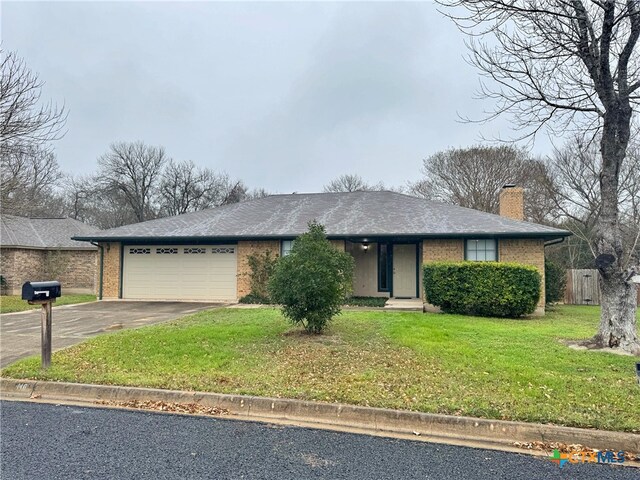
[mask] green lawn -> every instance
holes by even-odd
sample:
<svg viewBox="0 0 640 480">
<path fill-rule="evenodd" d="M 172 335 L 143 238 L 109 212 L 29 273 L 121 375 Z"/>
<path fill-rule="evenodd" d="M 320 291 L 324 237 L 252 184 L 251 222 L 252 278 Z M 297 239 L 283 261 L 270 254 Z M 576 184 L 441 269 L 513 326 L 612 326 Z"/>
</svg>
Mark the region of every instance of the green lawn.
<svg viewBox="0 0 640 480">
<path fill-rule="evenodd" d="M 93 383 L 127 385 L 274 396 L 453 414 L 640 432 L 640 388 L 635 381 L 635 358 L 599 352 L 572 351 L 560 341 L 590 337 L 596 330 L 599 308 L 564 306 L 539 319 L 511 320 L 409 312 L 347 311 L 334 320 L 325 336 L 308 336 L 286 322 L 276 309 L 224 309 L 201 312 L 171 323 L 103 335 L 53 355 L 53 365 L 47 373 L 40 370 L 38 357 L 19 361 L 2 371 L 3 376 Z"/>
<path fill-rule="evenodd" d="M 0 313 L 4 313 L 17 312 L 41 308 L 40 305 L 30 305 L 25 301 L 21 299 L 21 296 L 12 296 L 4 295 L 0 297 Z M 57 299 L 53 306 L 57 306 L 90 302 L 92 301 L 96 301 L 96 296 L 89 294 L 73 294 L 69 295 L 64 295 Z"/>
</svg>

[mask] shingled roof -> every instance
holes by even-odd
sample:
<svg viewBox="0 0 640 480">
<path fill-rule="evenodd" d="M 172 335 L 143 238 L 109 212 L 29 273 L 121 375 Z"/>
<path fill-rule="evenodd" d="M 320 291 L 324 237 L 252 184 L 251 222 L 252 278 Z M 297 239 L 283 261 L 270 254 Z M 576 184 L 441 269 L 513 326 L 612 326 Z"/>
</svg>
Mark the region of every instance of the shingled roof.
<svg viewBox="0 0 640 480">
<path fill-rule="evenodd" d="M 48 249 L 75 249 L 82 250 L 97 249 L 92 245 L 85 242 L 71 240 L 72 236 L 89 236 L 97 234 L 99 230 L 74 219 L 66 218 L 30 218 L 3 214 L 0 219 L 0 244 L 2 248 L 14 247 Z"/>
<path fill-rule="evenodd" d="M 93 234 L 79 234 L 74 237 L 79 240 L 107 241 L 112 240 L 163 240 L 266 238 L 293 238 L 305 232 L 309 221 L 315 220 L 324 225 L 328 236 L 336 238 L 389 236 L 400 237 L 453 237 L 486 235 L 500 237 L 530 237 L 553 238 L 568 236 L 570 232 L 550 227 L 511 219 L 470 209 L 422 199 L 390 191 L 274 195 L 263 198 L 182 215 L 158 219 L 97 232 Z"/>
</svg>

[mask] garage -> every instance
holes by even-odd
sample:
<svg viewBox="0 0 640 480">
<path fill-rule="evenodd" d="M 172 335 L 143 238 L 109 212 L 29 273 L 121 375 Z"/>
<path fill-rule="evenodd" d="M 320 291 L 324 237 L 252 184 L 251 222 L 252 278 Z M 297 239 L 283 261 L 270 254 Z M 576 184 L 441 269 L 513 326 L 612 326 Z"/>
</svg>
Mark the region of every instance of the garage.
<svg viewBox="0 0 640 480">
<path fill-rule="evenodd" d="M 237 245 L 129 245 L 124 247 L 123 258 L 123 278 L 122 291 L 124 299 L 234 301 L 237 297 Z"/>
</svg>

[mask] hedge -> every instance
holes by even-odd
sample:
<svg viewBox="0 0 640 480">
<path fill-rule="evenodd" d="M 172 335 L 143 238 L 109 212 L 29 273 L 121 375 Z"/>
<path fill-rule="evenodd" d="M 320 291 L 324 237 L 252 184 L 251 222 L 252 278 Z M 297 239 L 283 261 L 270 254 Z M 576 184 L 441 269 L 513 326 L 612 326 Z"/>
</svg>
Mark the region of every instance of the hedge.
<svg viewBox="0 0 640 480">
<path fill-rule="evenodd" d="M 545 259 L 545 301 L 547 305 L 558 302 L 564 299 L 566 284 L 566 270 L 562 267 L 549 259 Z"/>
<path fill-rule="evenodd" d="M 541 276 L 535 267 L 511 263 L 485 262 L 436 262 L 423 265 L 424 274 L 423 278 L 426 301 L 439 307 L 445 312 L 472 315 L 502 317 L 517 317 L 535 312 L 541 292 Z"/>
</svg>

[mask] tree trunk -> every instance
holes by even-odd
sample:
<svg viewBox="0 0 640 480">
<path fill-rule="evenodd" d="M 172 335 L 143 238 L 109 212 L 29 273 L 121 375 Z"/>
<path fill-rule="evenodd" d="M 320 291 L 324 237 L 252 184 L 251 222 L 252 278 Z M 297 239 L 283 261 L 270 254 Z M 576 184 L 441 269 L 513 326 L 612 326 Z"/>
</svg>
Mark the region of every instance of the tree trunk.
<svg viewBox="0 0 640 480">
<path fill-rule="evenodd" d="M 637 335 L 636 304 L 637 300 L 636 285 L 628 282 L 630 268 L 624 264 L 625 254 L 623 243 L 623 234 L 619 224 L 619 200 L 618 195 L 619 173 L 625 157 L 630 134 L 630 126 L 631 110 L 628 105 L 617 104 L 608 109 L 605 115 L 601 142 L 602 168 L 600 176 L 600 186 L 602 202 L 598 221 L 596 246 L 598 255 L 608 254 L 613 256 L 614 261 L 605 265 L 599 266 L 601 291 L 601 319 L 598 333 L 586 344 L 600 348 L 619 348 L 631 353 L 640 355 L 640 342 Z"/>
<path fill-rule="evenodd" d="M 628 352 L 640 355 L 640 344 L 637 332 L 636 310 L 637 306 L 637 294 L 636 285 L 627 283 L 624 273 L 616 272 L 611 279 L 601 275 L 601 318 L 598 332 L 592 341 L 598 348 L 619 348 Z"/>
</svg>

